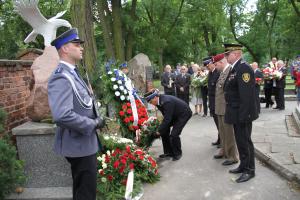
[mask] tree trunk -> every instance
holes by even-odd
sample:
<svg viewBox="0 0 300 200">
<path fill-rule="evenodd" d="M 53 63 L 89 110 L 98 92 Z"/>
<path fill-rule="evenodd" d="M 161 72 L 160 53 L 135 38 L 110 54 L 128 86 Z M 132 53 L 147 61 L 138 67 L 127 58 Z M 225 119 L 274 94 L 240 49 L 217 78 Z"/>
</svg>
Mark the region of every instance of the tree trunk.
<svg viewBox="0 0 300 200">
<path fill-rule="evenodd" d="M 87 68 L 88 72 L 92 72 L 95 66 L 97 58 L 96 57 L 97 50 L 94 36 L 93 21 L 91 5 L 92 5 L 92 2 L 90 1 L 73 0 L 71 4 L 71 18 L 72 24 L 76 27 L 78 27 L 79 35 L 80 38 L 85 41 L 84 46 L 83 44 L 84 49 L 83 62 Z"/>
<path fill-rule="evenodd" d="M 133 52 L 134 38 L 133 25 L 131 24 L 129 24 L 129 30 L 127 30 L 128 34 L 127 36 L 126 47 L 126 60 L 129 61 L 132 57 Z M 133 0 L 132 3 L 131 10 L 130 14 L 132 22 L 133 23 L 135 22 L 137 18 L 136 15 L 136 10 L 137 0 Z"/>
<path fill-rule="evenodd" d="M 162 69 L 163 67 L 163 49 L 161 48 L 157 51 L 159 52 L 158 64 Z"/>
<path fill-rule="evenodd" d="M 298 17 L 300 17 L 300 13 L 299 9 L 296 4 L 295 0 L 290 0 L 293 7 Z M 298 2 L 299 2 L 299 1 L 298 0 Z"/>
<path fill-rule="evenodd" d="M 109 14 L 108 12 L 106 17 L 105 15 L 107 3 L 106 0 L 99 0 L 97 1 L 98 7 L 98 11 L 101 25 L 103 33 L 103 37 L 105 46 L 105 52 L 108 59 L 115 59 L 115 54 L 114 50 L 113 45 L 111 34 L 111 24 L 109 19 Z"/>
<path fill-rule="evenodd" d="M 259 58 L 255 53 L 250 47 L 248 44 L 238 39 L 236 35 L 235 26 L 233 25 L 235 25 L 233 14 L 233 5 L 231 5 L 230 8 L 230 27 L 234 37 L 237 42 L 245 47 L 248 51 L 254 60 L 254 61 L 259 62 Z"/>
<path fill-rule="evenodd" d="M 209 34 L 206 26 L 204 24 L 203 28 L 204 38 L 206 47 L 208 54 L 208 55 L 212 55 L 211 48 L 210 40 L 209 39 Z"/>
<path fill-rule="evenodd" d="M 121 1 L 119 0 L 112 0 L 112 10 L 113 28 L 113 35 L 115 51 L 116 59 L 121 62 L 124 62 L 125 58 L 124 51 L 124 43 L 122 31 L 121 11 Z"/>
</svg>

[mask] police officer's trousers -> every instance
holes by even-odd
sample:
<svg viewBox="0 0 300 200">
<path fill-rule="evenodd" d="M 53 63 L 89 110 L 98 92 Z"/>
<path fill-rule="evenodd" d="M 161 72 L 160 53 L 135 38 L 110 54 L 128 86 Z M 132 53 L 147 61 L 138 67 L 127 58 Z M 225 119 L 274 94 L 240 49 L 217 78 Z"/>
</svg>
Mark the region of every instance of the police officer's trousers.
<svg viewBox="0 0 300 200">
<path fill-rule="evenodd" d="M 97 175 L 97 163 L 96 154 L 91 155 L 83 157 L 66 157 L 67 160 L 71 165 L 73 184 L 73 200 L 96 200 L 96 193 L 97 181 L 96 183 Z"/>
</svg>

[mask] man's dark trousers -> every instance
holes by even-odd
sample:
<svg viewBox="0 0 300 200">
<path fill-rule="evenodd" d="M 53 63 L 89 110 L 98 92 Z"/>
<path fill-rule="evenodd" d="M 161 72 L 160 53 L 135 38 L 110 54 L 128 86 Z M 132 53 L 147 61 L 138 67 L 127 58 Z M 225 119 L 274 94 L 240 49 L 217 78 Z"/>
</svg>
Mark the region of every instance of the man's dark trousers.
<svg viewBox="0 0 300 200">
<path fill-rule="evenodd" d="M 240 156 L 240 164 L 239 168 L 250 173 L 255 171 L 254 151 L 254 147 L 253 143 L 251 139 L 252 126 L 252 122 L 248 122 L 250 123 L 242 123 L 234 124 L 234 129 L 236 142 L 237 146 Z"/>
<path fill-rule="evenodd" d="M 91 155 L 83 157 L 66 157 L 67 161 L 71 164 L 71 168 L 73 181 L 73 200 L 95 200 L 96 198 L 97 176 L 97 163 L 96 154 Z"/>
</svg>

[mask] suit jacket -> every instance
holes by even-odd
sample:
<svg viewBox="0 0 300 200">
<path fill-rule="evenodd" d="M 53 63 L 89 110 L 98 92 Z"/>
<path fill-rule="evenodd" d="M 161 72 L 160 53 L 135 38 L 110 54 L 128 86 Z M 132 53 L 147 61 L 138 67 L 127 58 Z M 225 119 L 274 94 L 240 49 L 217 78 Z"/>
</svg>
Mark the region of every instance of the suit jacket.
<svg viewBox="0 0 300 200">
<path fill-rule="evenodd" d="M 182 74 L 178 74 L 175 79 L 175 83 L 177 94 L 189 94 L 189 87 L 191 83 L 191 79 L 190 75 L 186 73 L 183 77 Z M 184 92 L 180 91 L 180 87 L 183 87 L 184 88 Z"/>
<path fill-rule="evenodd" d="M 164 88 L 164 91 L 167 92 L 174 92 L 174 84 L 175 83 L 171 84 L 171 88 L 167 87 L 169 86 L 170 79 L 174 81 L 175 79 L 175 77 L 173 73 L 170 73 L 164 72 L 161 77 L 161 84 Z"/>
<path fill-rule="evenodd" d="M 97 124 L 95 120 L 96 117 L 90 93 L 85 83 L 77 76 L 76 72 L 64 64 L 60 63 L 55 71 L 51 76 L 48 83 L 48 98 L 49 104 L 54 121 L 57 125 L 55 139 L 54 150 L 56 153 L 66 157 L 81 157 L 91 155 L 97 152 L 99 148 L 99 146 L 96 134 L 96 128 Z"/>
<path fill-rule="evenodd" d="M 276 88 L 285 88 L 286 84 L 286 79 L 287 71 L 286 67 L 281 67 L 278 71 L 282 72 L 283 74 L 281 78 L 282 79 L 275 80 L 276 82 Z"/>
<path fill-rule="evenodd" d="M 191 109 L 190 108 L 187 104 L 187 103 L 180 99 L 176 97 L 169 95 L 160 95 L 159 98 L 159 105 L 157 105 L 157 107 L 161 112 L 163 114 L 164 118 L 159 128 L 159 133 L 163 133 L 169 130 L 169 128 L 180 121 L 191 117 L 192 113 Z"/>
<path fill-rule="evenodd" d="M 229 73 L 231 69 L 231 66 L 228 66 L 224 72 L 221 72 L 216 84 L 215 101 L 215 113 L 216 115 L 220 115 L 224 116 L 225 115 L 226 103 L 224 93 L 224 85 Z"/>
<path fill-rule="evenodd" d="M 255 84 L 254 71 L 247 63 L 240 59 L 233 67 L 228 76 L 225 82 L 225 86 L 224 86 L 226 106 L 225 117 L 225 122 L 230 124 L 247 123 L 251 122 L 258 118 L 258 114 L 256 97 L 255 90 Z"/>
<path fill-rule="evenodd" d="M 209 107 L 211 111 L 215 110 L 215 99 L 216 85 L 220 75 L 220 73 L 216 68 L 213 72 L 209 72 L 208 77 L 208 86 L 207 84 L 208 89 L 209 105 Z"/>
</svg>

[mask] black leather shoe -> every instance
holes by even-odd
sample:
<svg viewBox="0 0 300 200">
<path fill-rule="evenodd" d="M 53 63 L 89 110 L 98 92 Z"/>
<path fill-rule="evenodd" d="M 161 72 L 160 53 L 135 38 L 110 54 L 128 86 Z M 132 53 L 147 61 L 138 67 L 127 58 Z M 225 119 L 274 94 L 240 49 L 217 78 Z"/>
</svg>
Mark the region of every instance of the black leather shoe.
<svg viewBox="0 0 300 200">
<path fill-rule="evenodd" d="M 172 161 L 176 161 L 180 159 L 181 159 L 182 155 L 176 155 L 178 156 L 173 156 L 173 157 Z"/>
<path fill-rule="evenodd" d="M 285 110 L 285 108 L 279 108 L 279 110 Z"/>
<path fill-rule="evenodd" d="M 241 169 L 239 167 L 234 169 L 229 170 L 229 173 L 238 174 L 239 173 L 243 173 L 244 171 L 245 170 Z"/>
<path fill-rule="evenodd" d="M 269 107 L 268 103 L 265 107 L 265 108 L 269 108 Z"/>
<path fill-rule="evenodd" d="M 251 173 L 244 173 L 237 179 L 236 180 L 237 183 L 240 183 L 245 182 L 249 180 L 255 176 L 255 173 L 253 172 Z"/>
<path fill-rule="evenodd" d="M 214 158 L 217 159 L 221 159 L 225 156 L 223 155 L 214 155 Z"/>
<path fill-rule="evenodd" d="M 217 142 L 212 142 L 212 146 L 215 146 L 220 144 L 220 142 L 216 141 Z"/>
<path fill-rule="evenodd" d="M 172 157 L 172 155 L 170 154 L 162 154 L 158 156 L 160 157 L 158 158 L 163 158 Z"/>
<path fill-rule="evenodd" d="M 226 160 L 221 164 L 225 166 L 232 165 L 238 163 L 238 161 L 230 160 Z"/>
<path fill-rule="evenodd" d="M 274 107 L 276 108 L 272 108 L 275 109 L 279 109 L 279 107 Z"/>
</svg>

